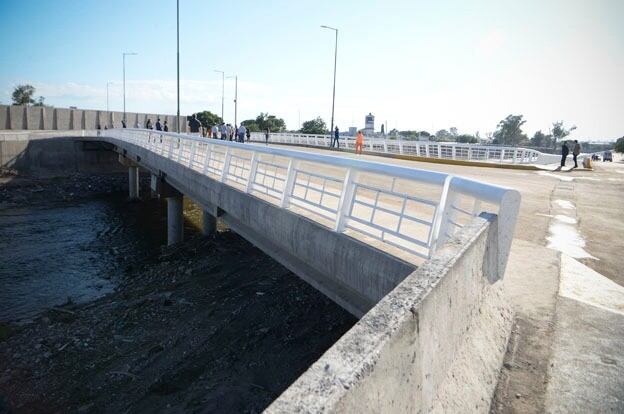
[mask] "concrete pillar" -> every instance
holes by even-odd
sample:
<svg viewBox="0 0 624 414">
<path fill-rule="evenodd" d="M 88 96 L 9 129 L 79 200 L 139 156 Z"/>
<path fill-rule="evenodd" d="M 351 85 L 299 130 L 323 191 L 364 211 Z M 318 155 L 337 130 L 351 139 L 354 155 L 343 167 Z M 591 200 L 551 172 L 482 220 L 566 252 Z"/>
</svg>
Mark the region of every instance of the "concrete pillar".
<svg viewBox="0 0 624 414">
<path fill-rule="evenodd" d="M 139 166 L 128 166 L 129 188 L 129 198 L 134 200 L 139 198 Z"/>
<path fill-rule="evenodd" d="M 183 210 L 183 195 L 177 195 L 175 196 L 167 197 L 167 245 L 169 246 L 183 241 L 183 231 L 184 227 Z"/>
<path fill-rule="evenodd" d="M 216 231 L 216 224 L 217 220 L 215 216 L 214 216 L 210 213 L 204 210 L 203 213 L 203 222 L 202 231 L 204 236 L 209 236 L 215 233 Z"/>
</svg>

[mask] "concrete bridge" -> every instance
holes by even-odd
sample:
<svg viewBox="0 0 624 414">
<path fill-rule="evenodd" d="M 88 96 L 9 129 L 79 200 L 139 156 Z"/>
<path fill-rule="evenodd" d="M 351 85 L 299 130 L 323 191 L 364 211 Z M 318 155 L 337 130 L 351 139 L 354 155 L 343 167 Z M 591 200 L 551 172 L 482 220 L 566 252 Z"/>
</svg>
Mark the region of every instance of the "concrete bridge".
<svg viewBox="0 0 624 414">
<path fill-rule="evenodd" d="M 31 134 L 3 137 L 0 155 L 3 167 L 14 165 L 33 144 L 62 139 L 83 144 L 104 143 L 129 170 L 130 197 L 138 197 L 139 168 L 152 173 L 152 188 L 168 201 L 168 240 L 171 244 L 182 240 L 182 197 L 186 195 L 204 207 L 204 233 L 214 232 L 216 219 L 224 220 L 231 228 L 362 320 L 269 407 L 268 412 L 319 411 L 383 411 L 488 410 L 511 328 L 511 313 L 503 296 L 501 279 L 505 271 L 520 202 L 518 191 L 448 174 L 295 150 L 229 142 L 137 129 L 111 129 L 95 131 L 54 132 L 38 139 Z M 468 375 L 475 380 L 469 387 L 462 379 Z"/>
</svg>

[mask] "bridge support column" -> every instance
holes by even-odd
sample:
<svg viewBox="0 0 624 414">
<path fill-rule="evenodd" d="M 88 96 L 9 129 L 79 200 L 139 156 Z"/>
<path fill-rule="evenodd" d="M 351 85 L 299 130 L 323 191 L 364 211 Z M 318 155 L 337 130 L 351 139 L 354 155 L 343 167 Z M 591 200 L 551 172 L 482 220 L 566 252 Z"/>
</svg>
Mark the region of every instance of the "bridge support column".
<svg viewBox="0 0 624 414">
<path fill-rule="evenodd" d="M 129 188 L 129 198 L 133 200 L 139 198 L 139 166 L 128 166 Z"/>
<path fill-rule="evenodd" d="M 213 235 L 216 231 L 216 227 L 217 219 L 214 215 L 209 212 L 205 210 L 204 209 L 202 217 L 203 216 L 202 232 L 204 236 L 208 236 Z"/>
<path fill-rule="evenodd" d="M 167 202 L 167 245 L 169 246 L 183 241 L 184 220 L 183 215 L 183 194 L 178 194 L 166 198 Z"/>
</svg>

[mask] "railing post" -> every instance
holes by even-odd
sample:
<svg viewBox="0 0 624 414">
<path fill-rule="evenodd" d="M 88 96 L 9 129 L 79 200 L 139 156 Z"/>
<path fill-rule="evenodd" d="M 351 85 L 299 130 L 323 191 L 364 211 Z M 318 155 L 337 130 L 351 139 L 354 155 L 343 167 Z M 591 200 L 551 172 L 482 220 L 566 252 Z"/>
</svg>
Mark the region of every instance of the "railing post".
<svg viewBox="0 0 624 414">
<path fill-rule="evenodd" d="M 282 195 L 280 202 L 280 206 L 283 208 L 287 208 L 289 205 L 289 197 L 293 190 L 297 173 L 296 168 L 297 161 L 294 159 L 290 159 L 288 166 L 286 175 L 286 179 Z"/>
<path fill-rule="evenodd" d="M 203 173 L 206 175 L 208 173 L 209 163 L 210 165 L 211 149 L 211 144 L 207 144 L 206 152 L 204 160 L 204 164 Z"/>
<path fill-rule="evenodd" d="M 369 140 L 369 147 L 370 151 L 373 151 L 374 150 L 374 146 L 373 143 L 374 139 L 371 137 Z"/>
<path fill-rule="evenodd" d="M 500 163 L 503 163 L 504 161 L 504 154 L 505 148 L 503 147 L 501 147 L 500 152 L 501 150 L 500 157 Z"/>
<path fill-rule="evenodd" d="M 383 141 L 384 153 L 388 153 L 387 141 L 384 139 Z"/>
<path fill-rule="evenodd" d="M 403 142 L 402 140 L 398 140 L 399 152 L 399 154 L 403 154 L 404 150 L 403 149 Z"/>
<path fill-rule="evenodd" d="M 173 155 L 173 141 L 172 137 L 168 137 L 169 141 L 168 158 L 173 159 L 172 157 Z"/>
<path fill-rule="evenodd" d="M 441 148 L 441 144 L 437 144 L 437 158 L 444 158 L 442 157 Z"/>
<path fill-rule="evenodd" d="M 220 180 L 222 183 L 226 181 L 230 163 L 231 159 L 231 152 L 229 146 L 226 150 L 226 152 L 224 162 L 223 169 Z"/>
<path fill-rule="evenodd" d="M 193 169 L 193 163 L 195 155 L 197 145 L 198 145 L 197 141 L 193 140 L 191 144 L 191 151 L 189 159 L 189 168 Z"/>
<path fill-rule="evenodd" d="M 346 174 L 337 210 L 337 215 L 334 230 L 337 232 L 343 232 L 346 226 L 348 216 L 350 212 L 353 201 L 353 198 L 355 194 L 355 183 L 357 172 L 351 168 L 349 168 Z"/>
<path fill-rule="evenodd" d="M 445 216 L 448 204 L 448 197 L 450 185 L 453 177 L 450 175 L 445 178 L 445 179 L 439 203 L 437 207 L 430 236 L 429 245 L 429 255 L 435 252 L 438 245 L 438 241 L 440 236 L 443 225 L 443 221 Z"/>
<path fill-rule="evenodd" d="M 512 163 L 515 164 L 516 164 L 517 150 L 518 149 L 514 148 L 513 153 Z"/>
<path fill-rule="evenodd" d="M 456 146 L 454 145 L 452 145 L 452 159 L 455 160 L 456 158 Z"/>
<path fill-rule="evenodd" d="M 253 190 L 253 184 L 255 180 L 255 176 L 257 168 L 257 161 L 258 153 L 254 151 L 252 155 L 248 180 L 246 187 L 246 193 L 251 193 Z"/>
<path fill-rule="evenodd" d="M 427 143 L 425 146 L 425 155 L 426 157 L 430 157 L 430 148 L 429 150 L 430 144 Z"/>
</svg>

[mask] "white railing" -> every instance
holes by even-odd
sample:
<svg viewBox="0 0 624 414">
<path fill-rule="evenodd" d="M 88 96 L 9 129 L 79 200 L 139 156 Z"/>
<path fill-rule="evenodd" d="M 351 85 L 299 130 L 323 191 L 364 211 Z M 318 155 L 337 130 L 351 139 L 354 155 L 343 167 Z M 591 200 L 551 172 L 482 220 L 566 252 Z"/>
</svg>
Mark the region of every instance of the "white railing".
<svg viewBox="0 0 624 414">
<path fill-rule="evenodd" d="M 364 137 L 364 151 L 424 157 L 468 161 L 517 164 L 549 164 L 558 162 L 560 157 L 550 154 L 545 154 L 535 150 L 516 147 L 494 146 L 475 144 L 464 144 L 460 143 L 401 140 Z M 316 135 L 292 133 L 272 133 L 268 142 L 330 148 L 331 140 L 330 135 Z M 349 150 L 355 150 L 355 138 L 341 136 L 339 142 L 340 147 Z M 251 140 L 255 142 L 265 142 L 265 133 L 251 133 Z"/>
<path fill-rule="evenodd" d="M 109 129 L 98 134 L 142 147 L 223 183 L 324 224 L 337 232 L 343 232 L 372 244 L 400 249 L 425 260 L 453 233 L 483 211 L 499 214 L 498 228 L 501 247 L 499 255 L 504 270 L 519 207 L 520 195 L 515 190 L 441 173 L 330 155 L 324 155 L 287 149 L 202 138 L 185 134 L 163 133 L 134 129 Z"/>
</svg>

